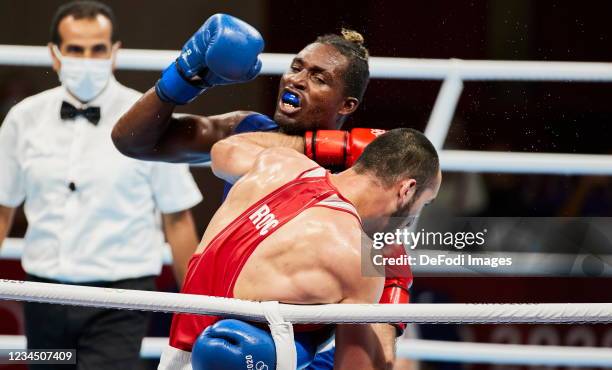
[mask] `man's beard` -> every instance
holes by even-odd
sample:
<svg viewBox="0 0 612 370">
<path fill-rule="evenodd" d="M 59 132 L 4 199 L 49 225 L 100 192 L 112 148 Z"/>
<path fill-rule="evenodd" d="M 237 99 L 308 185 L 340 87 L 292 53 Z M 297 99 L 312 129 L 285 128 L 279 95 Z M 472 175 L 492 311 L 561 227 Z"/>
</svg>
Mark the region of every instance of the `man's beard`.
<svg viewBox="0 0 612 370">
<path fill-rule="evenodd" d="M 391 232 L 397 229 L 403 229 L 409 227 L 415 221 L 415 216 L 409 216 L 413 213 L 411 211 L 415 203 L 417 198 L 416 193 L 405 207 L 401 209 L 397 210 L 394 214 L 391 215 L 389 222 L 385 228 L 387 232 Z"/>
</svg>

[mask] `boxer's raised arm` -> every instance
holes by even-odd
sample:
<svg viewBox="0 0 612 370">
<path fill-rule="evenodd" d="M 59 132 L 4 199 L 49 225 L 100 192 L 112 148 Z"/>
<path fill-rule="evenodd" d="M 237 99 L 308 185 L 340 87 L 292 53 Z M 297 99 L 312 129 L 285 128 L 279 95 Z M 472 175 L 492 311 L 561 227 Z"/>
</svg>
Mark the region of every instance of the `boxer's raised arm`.
<svg viewBox="0 0 612 370">
<path fill-rule="evenodd" d="M 304 141 L 302 137 L 270 132 L 254 132 L 232 136 L 220 141 L 213 145 L 211 152 L 211 167 L 214 174 L 218 177 L 228 182 L 232 183 L 252 169 L 262 153 L 267 149 L 276 148 L 282 148 L 286 150 L 281 153 L 276 153 L 280 158 L 288 156 L 297 156 L 304 151 Z"/>
<path fill-rule="evenodd" d="M 243 111 L 237 111 L 215 116 L 180 115 L 176 116 L 172 115 L 175 105 L 168 102 L 162 102 L 153 88 L 148 91 L 119 119 L 112 132 L 112 140 L 119 151 L 127 156 L 139 159 L 172 162 L 198 163 L 209 160 L 209 153 L 214 143 L 232 134 L 236 125 L 253 112 Z"/>
<path fill-rule="evenodd" d="M 121 118 L 113 130 L 112 139 L 119 150 L 126 155 L 142 159 L 195 163 L 207 160 L 210 147 L 214 142 L 232 132 L 232 126 L 238 123 L 243 116 L 232 114 L 214 117 L 187 116 L 177 119 L 171 117 L 175 106 L 189 103 L 213 86 L 245 82 L 255 79 L 261 69 L 261 61 L 258 56 L 263 51 L 264 41 L 258 31 L 244 21 L 225 14 L 216 14 L 208 18 L 205 22 L 184 45 L 179 56 L 162 73 L 154 88 L 149 91 L 125 114 Z"/>
</svg>

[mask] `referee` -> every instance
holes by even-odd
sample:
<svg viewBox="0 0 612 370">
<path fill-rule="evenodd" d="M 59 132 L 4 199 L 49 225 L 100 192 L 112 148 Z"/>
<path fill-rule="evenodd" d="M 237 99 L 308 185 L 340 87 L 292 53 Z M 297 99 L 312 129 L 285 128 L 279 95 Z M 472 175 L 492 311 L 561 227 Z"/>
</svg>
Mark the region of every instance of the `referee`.
<svg viewBox="0 0 612 370">
<path fill-rule="evenodd" d="M 98 2 L 80 1 L 60 6 L 53 19 L 49 47 L 61 85 L 28 98 L 12 107 L 0 129 L 0 244 L 9 232 L 15 208 L 23 202 L 28 225 L 22 259 L 22 265 L 30 281 L 126 289 L 154 290 L 154 277 L 161 272 L 164 239 L 171 245 L 177 278 L 181 282 L 189 258 L 197 246 L 198 241 L 190 209 L 202 199 L 186 165 L 144 162 L 124 157 L 114 147 L 110 134 L 115 122 L 142 95 L 116 82 L 113 75 L 115 55 L 121 43 L 115 41 L 113 32 L 114 16 L 110 8 Z M 24 304 L 28 349 L 77 349 L 77 369 L 132 369 L 137 367 L 141 342 L 146 333 L 148 315 L 142 312 L 31 303 Z M 29 368 L 49 369 L 44 364 Z"/>
</svg>

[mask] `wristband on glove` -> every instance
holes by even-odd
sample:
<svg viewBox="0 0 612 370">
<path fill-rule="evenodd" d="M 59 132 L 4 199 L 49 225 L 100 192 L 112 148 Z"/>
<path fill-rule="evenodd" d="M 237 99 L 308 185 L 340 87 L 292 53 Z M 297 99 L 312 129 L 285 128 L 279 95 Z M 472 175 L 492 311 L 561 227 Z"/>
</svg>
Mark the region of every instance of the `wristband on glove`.
<svg viewBox="0 0 612 370">
<path fill-rule="evenodd" d="M 409 289 L 413 282 L 413 276 L 412 271 L 409 265 L 391 265 L 385 267 L 385 275 L 386 277 L 383 292 L 379 301 L 382 304 L 406 304 L 410 302 L 410 296 Z M 383 255 L 390 258 L 398 258 L 406 255 L 406 251 L 403 245 L 399 244 L 394 244 L 385 246 L 382 251 Z M 391 323 L 396 329 L 396 335 L 401 337 L 406 327 L 406 323 Z"/>
<path fill-rule="evenodd" d="M 409 285 L 412 281 L 404 278 L 386 278 L 383 292 L 379 301 L 380 304 L 404 304 L 409 303 L 410 299 L 409 289 Z M 396 336 L 399 337 L 404 333 L 406 327 L 406 323 L 389 323 L 396 328 Z"/>
<path fill-rule="evenodd" d="M 179 70 L 176 62 L 172 62 L 162 73 L 162 77 L 157 82 L 155 86 L 156 93 L 160 99 L 165 102 L 170 102 L 179 105 L 183 105 L 189 103 L 204 92 L 209 87 L 204 84 L 197 84 L 188 80 L 187 78 L 183 76 Z"/>
</svg>

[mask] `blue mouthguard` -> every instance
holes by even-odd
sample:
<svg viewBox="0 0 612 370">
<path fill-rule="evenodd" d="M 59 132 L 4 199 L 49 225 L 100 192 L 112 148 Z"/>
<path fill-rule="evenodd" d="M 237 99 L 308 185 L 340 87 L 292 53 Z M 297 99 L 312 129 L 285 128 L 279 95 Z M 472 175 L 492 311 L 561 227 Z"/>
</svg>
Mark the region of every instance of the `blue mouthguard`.
<svg viewBox="0 0 612 370">
<path fill-rule="evenodd" d="M 300 104 L 299 97 L 296 95 L 290 92 L 287 91 L 283 93 L 282 98 L 282 102 L 293 105 L 294 106 L 299 106 Z"/>
</svg>

